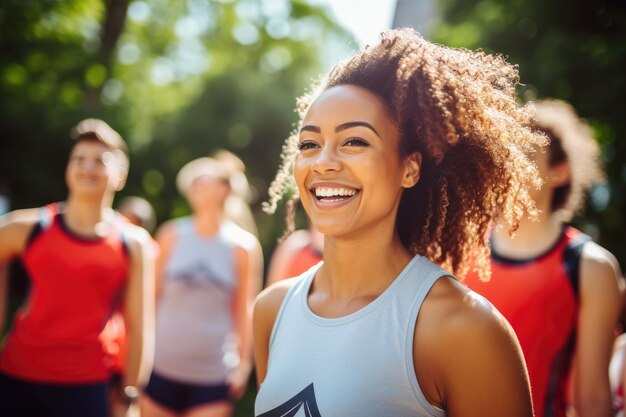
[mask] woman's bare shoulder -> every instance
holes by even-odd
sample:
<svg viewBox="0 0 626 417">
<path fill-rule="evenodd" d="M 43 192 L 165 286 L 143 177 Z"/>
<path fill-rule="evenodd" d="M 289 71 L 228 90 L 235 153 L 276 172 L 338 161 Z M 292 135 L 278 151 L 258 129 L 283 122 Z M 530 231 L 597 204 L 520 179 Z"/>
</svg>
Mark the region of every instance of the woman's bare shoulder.
<svg viewBox="0 0 626 417">
<path fill-rule="evenodd" d="M 507 321 L 493 305 L 483 297 L 467 288 L 451 277 L 443 277 L 434 285 L 422 308 L 423 312 L 419 317 L 430 324 L 429 325 L 439 336 L 466 343 L 474 343 L 481 344 L 486 343 L 493 338 L 506 338 L 515 337 L 512 329 Z"/>
<path fill-rule="evenodd" d="M 528 415 L 529 397 L 527 375 L 520 346 L 513 330 L 507 321 L 493 305 L 483 297 L 467 288 L 452 278 L 442 278 L 433 287 L 423 306 L 417 323 L 414 341 L 414 363 L 430 363 L 426 371 L 416 368 L 416 374 L 428 399 L 439 407 L 473 409 L 479 413 L 487 409 L 510 410 L 510 405 L 490 402 L 489 397 L 481 398 L 481 391 L 496 392 L 506 391 L 511 404 L 517 404 L 522 411 L 519 415 Z"/>
<path fill-rule="evenodd" d="M 20 209 L 12 211 L 0 216 L 0 225 L 13 225 L 17 227 L 32 227 L 40 218 L 41 214 L 41 208 L 30 208 L 26 209 Z"/>
<path fill-rule="evenodd" d="M 293 285 L 297 282 L 298 278 L 291 278 L 279 281 L 271 285 L 260 292 L 256 298 L 254 311 L 255 316 L 261 315 L 267 318 L 272 318 L 272 323 L 275 318 L 282 303 L 287 293 Z"/>
</svg>

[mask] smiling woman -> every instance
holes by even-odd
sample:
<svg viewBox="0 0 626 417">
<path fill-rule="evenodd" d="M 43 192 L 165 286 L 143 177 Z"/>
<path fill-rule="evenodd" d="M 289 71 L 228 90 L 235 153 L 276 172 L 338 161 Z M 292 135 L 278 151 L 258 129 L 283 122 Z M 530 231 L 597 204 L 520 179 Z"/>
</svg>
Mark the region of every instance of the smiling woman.
<svg viewBox="0 0 626 417">
<path fill-rule="evenodd" d="M 538 183 L 537 171 L 524 153 L 546 141 L 530 128 L 531 110 L 515 104 L 516 69 L 499 57 L 431 44 L 409 29 L 384 32 L 379 43 L 336 66 L 324 80 L 298 103 L 301 118 L 298 130 L 285 142 L 283 164 L 272 186 L 268 208 L 272 209 L 288 188 L 292 172 L 301 201 L 314 227 L 324 234 L 324 261 L 295 279 L 281 282 L 265 290 L 257 299 L 254 316 L 257 375 L 261 385 L 256 404 L 256 415 L 270 417 L 302 407 L 309 416 L 353 415 L 366 416 L 532 416 L 527 374 L 516 338 L 507 322 L 486 300 L 459 284 L 452 274 L 464 275 L 472 258 L 480 268 L 488 261 L 489 250 L 484 240 L 486 229 L 497 214 L 515 228 L 523 212 L 535 209 L 526 187 Z"/>
<path fill-rule="evenodd" d="M 28 416 L 105 417 L 114 412 L 125 413 L 136 399 L 137 388 L 145 382 L 150 361 L 153 331 L 153 259 L 148 250 L 150 240 L 145 230 L 130 224 L 111 209 L 114 194 L 124 187 L 128 171 L 127 147 L 121 136 L 101 119 L 87 119 L 80 122 L 73 131 L 74 141 L 67 166 L 65 178 L 69 193 L 66 200 L 39 208 L 16 210 L 0 218 L 0 264 L 19 258 L 32 284 L 26 303 L 17 313 L 0 355 L 0 408 L 4 417 Z M 128 333 L 124 358 L 125 372 L 119 383 L 111 381 L 111 357 L 103 328 L 113 311 L 122 309 Z M 110 398 L 115 398 L 116 409 L 109 408 Z M 6 296 L 0 290 L 0 300 Z"/>
<path fill-rule="evenodd" d="M 313 223 L 319 231 L 327 235 L 335 235 L 345 233 L 354 234 L 366 227 L 365 233 L 369 234 L 372 226 L 381 226 L 387 231 L 393 231 L 394 214 L 401 192 L 402 174 L 407 176 L 406 186 L 414 185 L 419 175 L 418 156 L 407 159 L 406 164 L 401 164 L 398 152 L 398 136 L 393 121 L 387 117 L 378 97 L 364 88 L 348 85 L 329 88 L 310 107 L 300 131 L 299 146 L 300 154 L 296 161 L 294 173 L 302 202 Z M 403 174 L 402 169 L 410 170 Z"/>
</svg>

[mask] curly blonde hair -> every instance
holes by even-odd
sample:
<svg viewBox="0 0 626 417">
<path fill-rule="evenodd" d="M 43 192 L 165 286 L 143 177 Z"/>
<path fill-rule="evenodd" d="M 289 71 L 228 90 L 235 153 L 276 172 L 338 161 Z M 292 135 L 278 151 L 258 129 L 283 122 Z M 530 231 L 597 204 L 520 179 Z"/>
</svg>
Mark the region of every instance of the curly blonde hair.
<svg viewBox="0 0 626 417">
<path fill-rule="evenodd" d="M 537 132 L 532 125 L 533 109 L 529 105 L 521 106 L 516 103 L 515 87 L 519 81 L 517 68 L 507 63 L 502 57 L 429 43 L 412 29 L 383 31 L 378 44 L 368 47 L 334 68 L 317 86 L 298 100 L 300 124 L 309 106 L 321 92 L 336 85 L 355 85 L 365 88 L 379 97 L 398 128 L 400 140 L 399 153 L 402 158 L 416 152 L 422 153 L 421 177 L 417 185 L 403 192 L 395 225 L 403 245 L 413 254 L 419 254 L 445 267 L 459 277 L 464 277 L 471 263 L 483 279 L 489 277 L 489 249 L 486 239 L 488 227 L 496 216 L 503 219 L 515 230 L 522 215 L 535 213 L 534 203 L 528 193 L 528 186 L 541 184 L 535 165 L 527 158 L 526 153 L 546 144 L 545 136 Z M 292 171 L 297 153 L 297 129 L 283 145 L 282 164 L 269 190 L 270 201 L 265 205 L 266 211 L 273 212 L 282 196 L 293 189 Z"/>
<path fill-rule="evenodd" d="M 565 162 L 570 166 L 570 179 L 568 183 L 554 189 L 551 204 L 551 211 L 557 215 L 559 219 L 566 222 L 570 220 L 583 209 L 586 195 L 592 185 L 603 180 L 604 176 L 600 164 L 600 149 L 593 135 L 593 131 L 584 120 L 580 119 L 572 106 L 565 102 L 558 100 L 543 100 L 535 103 L 536 119 L 536 127 L 547 135 L 550 140 L 549 148 L 549 158 L 550 166 Z"/>
</svg>

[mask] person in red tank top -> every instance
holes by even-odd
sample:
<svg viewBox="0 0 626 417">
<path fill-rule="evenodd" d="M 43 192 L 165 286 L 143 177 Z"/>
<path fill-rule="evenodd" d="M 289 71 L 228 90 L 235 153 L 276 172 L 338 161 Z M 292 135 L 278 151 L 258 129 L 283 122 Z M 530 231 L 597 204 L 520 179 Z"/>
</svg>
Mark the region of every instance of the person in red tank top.
<svg viewBox="0 0 626 417">
<path fill-rule="evenodd" d="M 287 278 L 296 277 L 321 261 L 323 257 L 323 249 L 324 235 L 310 226 L 309 228 L 295 231 L 278 244 L 273 253 L 268 269 L 266 286 Z"/>
<path fill-rule="evenodd" d="M 123 300 L 128 338 L 125 378 L 119 396 L 125 400 L 124 414 L 137 395 L 136 386 L 146 379 L 153 328 L 153 266 L 148 248 L 150 239 L 147 232 L 124 221 L 111 208 L 114 194 L 123 187 L 127 176 L 128 162 L 125 143 L 118 133 L 101 120 L 87 119 L 78 124 L 73 131 L 75 142 L 70 153 L 65 178 L 69 193 L 66 201 L 37 209 L 16 210 L 0 218 L 0 265 L 19 257 L 27 272 L 32 284 L 26 301 L 17 313 L 0 354 L 0 414 L 7 417 L 18 416 L 108 416 L 108 387 L 110 375 L 101 333 L 107 320 L 119 302 Z M 2 291 L 0 298 L 4 300 L 7 295 Z"/>
<path fill-rule="evenodd" d="M 469 274 L 464 281 L 468 286 L 491 301 L 512 325 L 521 344 L 528 368 L 536 417 L 563 416 L 570 412 L 577 416 L 609 417 L 613 415 L 608 369 L 621 302 L 619 279 L 621 275 L 618 263 L 613 255 L 576 229 L 565 225 L 582 207 L 585 193 L 601 175 L 598 163 L 599 149 L 588 126 L 580 120 L 571 106 L 561 101 L 543 101 L 536 105 L 536 125 L 551 139 L 547 152 L 535 152 L 535 159 L 544 180 L 544 185 L 533 193 L 538 210 L 537 219 L 525 218 L 513 238 L 497 225 L 491 233 L 491 280 L 482 282 L 476 274 Z"/>
</svg>

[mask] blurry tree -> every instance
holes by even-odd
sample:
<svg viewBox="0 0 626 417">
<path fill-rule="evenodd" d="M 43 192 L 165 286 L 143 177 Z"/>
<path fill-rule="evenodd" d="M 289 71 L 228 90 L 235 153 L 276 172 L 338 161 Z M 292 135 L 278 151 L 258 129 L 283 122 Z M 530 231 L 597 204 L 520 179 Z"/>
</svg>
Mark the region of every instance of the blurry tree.
<svg viewBox="0 0 626 417">
<path fill-rule="evenodd" d="M 63 171 L 70 142 L 67 131 L 82 117 L 102 117 L 127 138 L 131 151 L 131 168 L 129 182 L 122 195 L 135 194 L 146 197 L 154 204 L 160 221 L 187 213 L 188 209 L 173 185 L 176 172 L 188 160 L 224 147 L 242 156 L 260 199 L 265 198 L 265 190 L 276 169 L 282 142 L 293 127 L 295 98 L 325 68 L 325 46 L 343 44 L 347 50 L 351 37 L 336 25 L 325 10 L 301 0 L 135 0 L 5 0 L 0 7 L 0 137 L 2 144 L 0 155 L 0 193 L 9 195 L 12 208 L 40 205 L 64 197 Z M 271 250 L 282 227 L 282 218 L 259 215 L 262 242 Z"/>
<path fill-rule="evenodd" d="M 39 204 L 63 196 L 63 170 L 66 160 L 69 127 L 85 115 L 82 106 L 87 89 L 102 83 L 105 75 L 95 53 L 98 41 L 98 20 L 104 9 L 102 2 L 77 0 L 60 3 L 56 1 L 3 1 L 0 10 L 0 137 L 2 144 L 0 155 L 0 192 L 10 197 L 12 207 Z"/>
<path fill-rule="evenodd" d="M 564 3 L 558 0 L 438 0 L 444 15 L 433 36 L 434 40 L 448 45 L 501 53 L 511 62 L 519 65 L 521 80 L 525 85 L 520 91 L 522 97 L 527 100 L 551 97 L 570 101 L 579 114 L 590 122 L 602 147 L 609 184 L 594 189 L 586 213 L 575 222 L 585 230 L 598 235 L 601 242 L 617 255 L 622 265 L 626 265 L 626 245 L 622 242 L 626 229 L 626 101 L 626 3 L 619 0 L 575 0 Z"/>
</svg>

